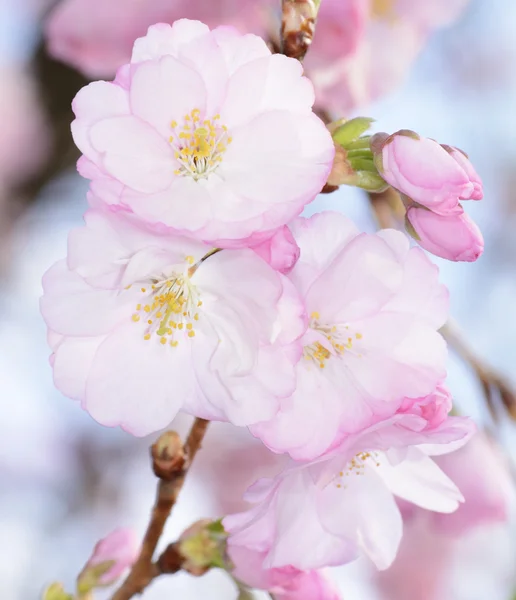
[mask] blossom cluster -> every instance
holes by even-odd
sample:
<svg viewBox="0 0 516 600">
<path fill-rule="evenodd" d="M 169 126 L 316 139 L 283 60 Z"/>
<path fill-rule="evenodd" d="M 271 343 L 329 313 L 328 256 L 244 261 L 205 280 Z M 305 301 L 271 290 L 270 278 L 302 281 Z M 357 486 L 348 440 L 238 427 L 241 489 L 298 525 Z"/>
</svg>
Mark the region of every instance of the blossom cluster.
<svg viewBox="0 0 516 600">
<path fill-rule="evenodd" d="M 55 384 L 103 425 L 118 426 L 139 437 L 165 428 L 179 411 L 248 428 L 273 452 L 289 454 L 291 463 L 274 479 L 257 481 L 247 492 L 250 510 L 224 518 L 236 577 L 260 588 L 280 590 L 283 598 L 323 598 L 337 597 L 316 570 L 367 555 L 380 570 L 393 562 L 402 536 L 402 518 L 395 497 L 432 511 L 450 514 L 464 501 L 461 492 L 432 458 L 462 447 L 475 430 L 469 419 L 450 415 L 452 400 L 446 386 L 446 345 L 439 331 L 448 316 L 448 292 L 438 279 L 438 267 L 400 231 L 362 232 L 341 213 L 324 212 L 307 219 L 299 215 L 325 186 L 333 166 L 335 143 L 325 124 L 313 113 L 314 89 L 298 61 L 271 52 L 261 38 L 226 27 L 211 30 L 201 22 L 182 19 L 172 25 L 156 24 L 134 44 L 131 62 L 120 67 L 113 82 L 98 81 L 82 89 L 74 100 L 73 137 L 82 154 L 77 168 L 90 182 L 84 226 L 70 232 L 67 257 L 46 272 L 41 309 L 48 327 Z M 458 199 L 479 198 L 481 182 L 469 173 L 469 181 L 439 197 L 428 193 L 431 210 L 459 211 Z M 380 175 L 400 190 L 394 167 L 384 159 Z M 424 204 L 424 186 L 412 181 L 414 201 Z M 443 150 L 455 165 L 463 160 L 452 151 Z"/>
</svg>

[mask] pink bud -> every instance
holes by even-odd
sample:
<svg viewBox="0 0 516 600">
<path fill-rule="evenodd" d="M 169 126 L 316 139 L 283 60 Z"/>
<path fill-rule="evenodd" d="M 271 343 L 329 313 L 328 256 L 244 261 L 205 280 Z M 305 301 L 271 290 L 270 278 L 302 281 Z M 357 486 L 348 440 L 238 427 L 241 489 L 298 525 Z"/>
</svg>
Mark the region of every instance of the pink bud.
<svg viewBox="0 0 516 600">
<path fill-rule="evenodd" d="M 483 186 L 481 178 L 476 172 L 467 155 L 462 151 L 456 148 L 444 146 L 444 147 L 467 174 L 474 187 L 473 193 L 469 199 L 475 200 L 479 200 L 483 198 Z"/>
<path fill-rule="evenodd" d="M 458 200 L 478 199 L 482 197 L 482 183 L 468 159 L 455 148 L 450 152 L 433 140 L 419 137 L 411 132 L 399 132 L 389 137 L 383 145 L 381 153 L 375 157 L 382 176 L 390 185 L 417 203 L 443 215 L 462 212 Z"/>
<path fill-rule="evenodd" d="M 108 563 L 113 562 L 112 566 L 98 578 L 97 585 L 104 586 L 109 585 L 115 582 L 127 568 L 131 567 L 135 561 L 140 551 L 140 544 L 138 538 L 133 530 L 125 528 L 116 529 L 96 544 L 92 554 L 80 577 L 103 563 Z"/>
<path fill-rule="evenodd" d="M 295 265 L 300 255 L 300 250 L 290 230 L 286 225 L 277 230 L 272 237 L 253 248 L 255 252 L 276 270 L 284 274 L 289 273 Z"/>
<path fill-rule="evenodd" d="M 474 222 L 463 212 L 446 216 L 440 215 L 424 208 L 410 207 L 407 212 L 406 218 L 408 222 L 407 227 L 412 235 L 410 228 L 414 230 L 419 245 L 434 255 L 450 260 L 472 262 L 477 260 L 483 252 L 484 244 L 482 233 Z"/>
</svg>

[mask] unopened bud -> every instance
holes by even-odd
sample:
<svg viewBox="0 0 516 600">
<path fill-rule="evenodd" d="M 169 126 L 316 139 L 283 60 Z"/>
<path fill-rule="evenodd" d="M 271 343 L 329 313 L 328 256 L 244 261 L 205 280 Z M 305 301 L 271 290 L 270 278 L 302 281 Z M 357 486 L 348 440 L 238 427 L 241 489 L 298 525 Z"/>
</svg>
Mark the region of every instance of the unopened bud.
<svg viewBox="0 0 516 600">
<path fill-rule="evenodd" d="M 118 528 L 97 543 L 90 558 L 78 577 L 77 582 L 77 589 L 80 595 L 85 594 L 95 588 L 108 586 L 116 582 L 123 572 L 133 564 L 138 556 L 140 547 L 139 541 L 135 533 L 129 529 Z"/>
<path fill-rule="evenodd" d="M 183 532 L 179 539 L 178 545 L 180 553 L 184 560 L 182 568 L 194 575 L 200 576 L 213 567 L 224 568 L 225 562 L 225 548 L 227 535 L 220 521 L 200 520 Z"/>
<path fill-rule="evenodd" d="M 175 431 L 169 431 L 162 434 L 155 443 L 151 446 L 152 464 L 155 475 L 161 479 L 165 480 L 169 480 L 183 469 L 185 462 L 185 455 L 183 445 L 179 436 Z"/>
<path fill-rule="evenodd" d="M 73 596 L 65 592 L 63 585 L 59 582 L 55 582 L 50 585 L 43 593 L 42 600 L 73 600 Z"/>
</svg>

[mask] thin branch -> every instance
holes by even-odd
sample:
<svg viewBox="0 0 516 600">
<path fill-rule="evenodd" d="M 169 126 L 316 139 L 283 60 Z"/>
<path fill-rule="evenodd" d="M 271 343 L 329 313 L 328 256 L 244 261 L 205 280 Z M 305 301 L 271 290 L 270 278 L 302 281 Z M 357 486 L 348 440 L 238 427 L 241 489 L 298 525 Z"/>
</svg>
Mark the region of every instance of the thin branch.
<svg viewBox="0 0 516 600">
<path fill-rule="evenodd" d="M 128 600 L 140 593 L 150 584 L 152 580 L 163 572 L 159 565 L 152 562 L 156 548 L 164 529 L 167 520 L 183 486 L 188 471 L 196 454 L 200 448 L 209 423 L 209 421 L 196 417 L 183 448 L 178 435 L 174 432 L 168 432 L 162 435 L 152 447 L 153 467 L 155 473 L 160 479 L 158 484 L 155 503 L 151 515 L 150 521 L 143 539 L 141 551 L 129 574 L 118 590 L 112 596 L 111 600 Z M 180 559 L 177 564 L 177 571 L 180 567 Z M 170 566 L 168 572 L 174 572 Z"/>
<path fill-rule="evenodd" d="M 315 30 L 317 16 L 321 2 L 321 0 L 282 0 L 281 48 L 283 54 L 302 61 L 308 50 L 312 42 Z"/>
</svg>

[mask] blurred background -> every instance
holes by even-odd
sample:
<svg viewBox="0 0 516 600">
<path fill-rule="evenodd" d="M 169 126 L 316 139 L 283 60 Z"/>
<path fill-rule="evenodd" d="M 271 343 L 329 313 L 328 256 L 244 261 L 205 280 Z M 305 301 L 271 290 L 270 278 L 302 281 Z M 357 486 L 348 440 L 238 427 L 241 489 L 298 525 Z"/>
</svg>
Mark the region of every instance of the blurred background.
<svg viewBox="0 0 516 600">
<path fill-rule="evenodd" d="M 0 0 L 0 540 L 0 595 L 7 600 L 34 600 L 46 584 L 58 579 L 70 588 L 96 541 L 117 526 L 130 526 L 143 533 L 153 499 L 155 482 L 149 466 L 148 447 L 153 439 L 136 439 L 120 431 L 99 426 L 76 405 L 54 390 L 44 323 L 38 311 L 42 273 L 65 254 L 68 230 L 81 224 L 86 204 L 87 182 L 75 174 L 76 153 L 69 132 L 71 99 L 88 78 L 77 70 L 51 58 L 47 41 L 54 30 L 48 24 L 55 14 L 55 3 L 42 0 Z M 484 232 L 486 251 L 477 264 L 451 263 L 435 259 L 451 292 L 452 314 L 475 353 L 516 385 L 514 369 L 516 334 L 516 122 L 516 4 L 511 0 L 471 0 L 454 22 L 427 35 L 409 70 L 385 92 L 348 108 L 348 113 L 375 117 L 378 130 L 392 132 L 405 127 L 466 150 L 484 181 L 485 200 L 467 207 Z M 379 577 L 365 560 L 330 572 L 347 600 L 511 600 L 516 597 L 516 534 L 510 475 L 516 448 L 513 425 L 502 415 L 496 427 L 487 409 L 482 388 L 470 368 L 451 352 L 448 381 L 460 410 L 494 433 L 503 455 L 486 438 L 462 459 L 460 470 L 466 475 L 471 510 L 483 502 L 466 527 L 435 525 L 426 514 L 406 514 L 406 533 L 398 562 Z M 243 431 L 225 424 L 213 424 L 162 541 L 164 546 L 197 518 L 216 517 L 240 508 L 242 491 L 258 476 L 273 473 L 280 462 Z M 223 573 L 211 572 L 198 579 L 183 574 L 158 580 L 145 594 L 147 599 L 182 598 L 237 599 L 236 589 Z M 335 193 L 318 197 L 306 213 L 329 208 L 345 212 L 367 231 L 376 227 L 365 193 L 343 187 Z M 183 434 L 190 420 L 183 416 L 173 425 Z M 77 18 L 75 26 L 86 31 L 89 24 Z"/>
</svg>

